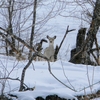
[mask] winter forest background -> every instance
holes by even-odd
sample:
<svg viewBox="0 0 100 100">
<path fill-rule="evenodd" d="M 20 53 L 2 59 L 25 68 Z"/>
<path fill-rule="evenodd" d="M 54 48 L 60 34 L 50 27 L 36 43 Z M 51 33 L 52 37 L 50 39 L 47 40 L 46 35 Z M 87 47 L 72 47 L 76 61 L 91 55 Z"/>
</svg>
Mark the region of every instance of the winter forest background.
<svg viewBox="0 0 100 100">
<path fill-rule="evenodd" d="M 6 100 L 7 98 L 11 100 L 30 100 L 37 99 L 40 95 L 44 99 L 49 95 L 57 95 L 62 98 L 69 99 L 82 100 L 82 95 L 84 100 L 99 100 L 100 90 L 100 67 L 99 69 L 100 63 L 100 32 L 99 28 L 100 24 L 100 0 L 0 0 L 0 100 Z M 52 54 L 49 59 L 45 54 L 46 47 L 49 47 L 50 51 L 46 53 L 50 55 L 52 50 Z M 54 46 L 53 48 L 49 46 L 49 41 L 52 36 Z M 54 61 L 52 60 L 54 57 Z"/>
</svg>

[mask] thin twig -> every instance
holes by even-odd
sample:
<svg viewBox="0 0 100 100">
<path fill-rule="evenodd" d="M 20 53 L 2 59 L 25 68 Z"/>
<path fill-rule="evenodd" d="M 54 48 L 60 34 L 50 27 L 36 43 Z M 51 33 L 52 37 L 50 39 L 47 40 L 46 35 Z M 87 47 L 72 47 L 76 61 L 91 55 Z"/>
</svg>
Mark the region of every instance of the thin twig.
<svg viewBox="0 0 100 100">
<path fill-rule="evenodd" d="M 16 80 L 20 82 L 22 81 L 18 78 L 14 78 L 8 77 L 3 77 L 5 78 L 0 78 L 0 80 L 4 80 L 4 79 L 8 80 L 6 79 L 12 80 Z M 28 88 L 28 87 L 24 82 L 23 84 Z"/>
<path fill-rule="evenodd" d="M 93 84 L 86 87 L 85 88 L 86 89 L 91 87 L 99 83 L 100 85 L 100 81 L 96 82 Z M 80 90 L 77 92 L 80 92 L 84 90 L 84 88 Z"/>
<path fill-rule="evenodd" d="M 88 73 L 89 70 L 87 65 L 86 68 L 87 66 L 87 77 L 90 88 L 91 93 L 92 93 L 92 89 L 93 85 L 92 87 L 89 76 L 89 71 Z"/>
<path fill-rule="evenodd" d="M 61 63 L 64 75 L 66 78 L 68 82 L 72 87 L 74 90 L 75 90 L 74 86 L 73 86 L 68 78 L 65 73 L 62 61 L 61 62 Z"/>
</svg>

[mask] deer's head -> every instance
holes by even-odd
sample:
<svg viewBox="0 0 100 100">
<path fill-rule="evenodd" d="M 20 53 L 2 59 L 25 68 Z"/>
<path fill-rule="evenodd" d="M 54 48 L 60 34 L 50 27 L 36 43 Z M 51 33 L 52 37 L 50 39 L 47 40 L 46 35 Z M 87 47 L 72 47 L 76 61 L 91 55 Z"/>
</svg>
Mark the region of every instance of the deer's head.
<svg viewBox="0 0 100 100">
<path fill-rule="evenodd" d="M 53 45 L 54 43 L 55 38 L 56 40 L 56 36 L 52 37 L 49 37 L 47 34 L 47 38 L 49 41 L 49 43 Z"/>
</svg>

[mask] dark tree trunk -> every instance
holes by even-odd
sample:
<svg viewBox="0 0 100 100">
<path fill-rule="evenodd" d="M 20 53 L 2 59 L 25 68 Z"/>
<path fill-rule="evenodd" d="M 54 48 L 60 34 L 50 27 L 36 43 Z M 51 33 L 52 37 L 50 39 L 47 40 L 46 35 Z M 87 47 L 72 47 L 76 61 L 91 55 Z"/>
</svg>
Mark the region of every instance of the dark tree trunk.
<svg viewBox="0 0 100 100">
<path fill-rule="evenodd" d="M 13 29 L 12 22 L 13 18 L 12 20 L 13 14 L 13 12 L 14 0 L 9 0 L 8 3 L 9 3 L 8 10 L 8 15 L 9 17 L 8 24 L 7 34 L 8 36 L 11 35 L 9 36 L 13 35 Z M 14 48 L 15 48 L 15 41 L 14 37 L 11 37 L 11 42 Z M 11 49 L 12 49 L 12 48 L 11 47 Z"/>
<path fill-rule="evenodd" d="M 71 59 L 72 59 L 74 55 L 78 53 L 81 49 L 83 45 L 85 40 L 86 28 L 81 28 L 78 32 L 77 38 L 76 41 L 76 48 L 75 48 L 71 50 Z M 78 63 L 84 63 L 83 59 L 85 58 L 83 58 L 84 52 L 83 52 L 79 54 L 72 60 L 69 62 Z"/>
<path fill-rule="evenodd" d="M 92 49 L 95 37 L 98 31 L 100 24 L 100 0 L 96 0 L 95 7 L 93 12 L 93 16 L 92 19 L 89 30 L 87 34 L 88 41 L 86 47 L 86 51 L 87 51 L 86 55 L 87 55 L 85 59 L 87 64 L 89 64 L 90 60 L 90 50 Z"/>
</svg>

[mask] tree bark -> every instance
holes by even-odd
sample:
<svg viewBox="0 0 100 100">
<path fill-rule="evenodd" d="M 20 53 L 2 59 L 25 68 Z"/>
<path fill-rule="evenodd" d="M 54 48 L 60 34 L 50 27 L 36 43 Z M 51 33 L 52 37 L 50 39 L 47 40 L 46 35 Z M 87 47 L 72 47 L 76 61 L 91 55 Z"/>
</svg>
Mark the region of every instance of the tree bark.
<svg viewBox="0 0 100 100">
<path fill-rule="evenodd" d="M 8 3 L 9 3 L 8 10 L 9 19 L 8 22 L 8 29 L 7 30 L 8 34 L 13 34 L 13 30 L 12 23 L 13 12 L 14 0 L 9 0 Z M 11 36 L 13 46 L 15 47 L 15 39 L 12 37 Z"/>
<path fill-rule="evenodd" d="M 35 30 L 36 17 L 36 10 L 37 4 L 37 0 L 34 0 L 34 4 L 33 13 L 33 19 L 31 32 L 30 41 L 30 47 L 34 46 L 33 45 L 34 36 L 35 32 L 34 34 Z M 29 57 L 28 58 L 30 59 L 32 55 L 32 50 L 29 50 Z"/>
<path fill-rule="evenodd" d="M 80 64 L 80 63 L 84 63 L 83 59 L 85 58 L 83 58 L 84 52 L 83 50 L 82 53 L 80 53 L 75 57 L 73 56 L 76 54 L 82 49 L 83 45 L 85 40 L 86 28 L 82 28 L 80 29 L 79 30 L 77 35 L 76 44 L 76 48 L 72 49 L 71 52 L 71 57 L 70 62 Z M 71 59 L 73 58 L 74 57 L 74 58 L 75 59 Z"/>
<path fill-rule="evenodd" d="M 86 55 L 87 55 L 85 59 L 86 61 L 85 60 L 86 64 L 89 64 L 90 62 L 90 50 L 92 49 L 94 41 L 95 38 L 94 38 L 96 35 L 98 31 L 100 24 L 100 0 L 96 0 L 95 7 L 93 13 L 92 21 L 91 22 L 90 27 L 87 34 L 87 38 L 89 38 L 89 39 L 86 45 Z"/>
</svg>

